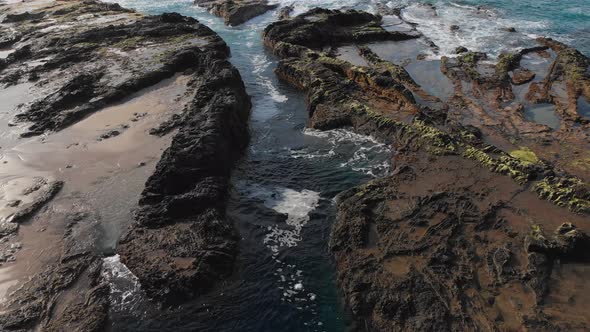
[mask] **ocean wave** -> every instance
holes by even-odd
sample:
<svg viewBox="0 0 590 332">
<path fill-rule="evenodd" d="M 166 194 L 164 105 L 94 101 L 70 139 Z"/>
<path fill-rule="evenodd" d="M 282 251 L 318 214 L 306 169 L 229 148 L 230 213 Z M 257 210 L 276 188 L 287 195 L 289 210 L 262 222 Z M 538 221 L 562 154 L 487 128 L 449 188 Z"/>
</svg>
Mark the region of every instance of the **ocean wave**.
<svg viewBox="0 0 590 332">
<path fill-rule="evenodd" d="M 527 32 L 545 29 L 548 23 L 542 20 L 514 21 L 507 18 L 497 9 L 489 7 L 474 6 L 453 2 L 439 1 L 433 6 L 416 3 L 409 5 L 402 10 L 402 18 L 409 22 L 417 24 L 416 29 L 436 44 L 440 49 L 440 55 L 453 55 L 455 50 L 459 46 L 464 46 L 471 50 L 489 53 L 493 57 L 497 56 L 503 51 L 519 46 L 530 46 L 535 42 L 527 36 Z M 519 32 L 508 32 L 506 28 L 514 27 L 519 26 Z M 456 25 L 460 29 L 453 29 Z"/>
</svg>

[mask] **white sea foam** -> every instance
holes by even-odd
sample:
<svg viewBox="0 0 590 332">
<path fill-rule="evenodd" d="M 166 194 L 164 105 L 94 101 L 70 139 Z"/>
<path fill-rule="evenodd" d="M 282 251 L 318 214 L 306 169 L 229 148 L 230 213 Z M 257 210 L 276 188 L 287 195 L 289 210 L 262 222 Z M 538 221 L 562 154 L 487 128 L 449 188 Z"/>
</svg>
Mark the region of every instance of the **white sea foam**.
<svg viewBox="0 0 590 332">
<path fill-rule="evenodd" d="M 310 190 L 304 189 L 300 191 L 279 186 L 271 187 L 266 187 L 255 184 L 248 185 L 240 184 L 237 186 L 242 188 L 248 197 L 261 200 L 265 206 L 279 213 L 287 215 L 287 219 L 285 225 L 276 225 L 268 226 L 268 232 L 265 237 L 264 242 L 274 254 L 278 253 L 280 249 L 290 247 L 296 246 L 301 239 L 301 231 L 310 219 L 309 214 L 312 211 L 318 206 L 320 199 L 320 193 Z"/>
<path fill-rule="evenodd" d="M 357 172 L 376 177 L 386 175 L 390 167 L 390 157 L 391 150 L 387 145 L 379 142 L 370 136 L 358 134 L 346 129 L 337 129 L 325 131 L 321 131 L 308 128 L 304 130 L 304 135 L 325 139 L 328 144 L 328 148 L 324 149 L 314 149 L 312 152 L 305 148 L 290 151 L 293 158 L 299 158 L 315 159 L 322 158 L 342 158 L 343 153 L 350 156 L 338 165 L 343 168 L 349 168 Z"/>
<path fill-rule="evenodd" d="M 110 309 L 116 311 L 131 311 L 138 305 L 140 300 L 143 296 L 139 280 L 120 260 L 120 255 L 114 255 L 103 259 L 103 264 L 101 274 L 104 280 L 106 280 L 110 288 Z"/>
<path fill-rule="evenodd" d="M 302 229 L 310 220 L 309 213 L 318 207 L 321 193 L 306 189 L 296 190 L 279 186 L 267 187 L 255 184 L 247 184 L 241 183 L 237 185 L 246 196 L 262 201 L 265 206 L 287 216 L 286 223 L 268 226 L 263 242 L 270 251 L 278 266 L 274 274 L 277 278 L 278 287 L 283 293 L 282 300 L 289 303 L 296 303 L 303 308 L 310 309 L 317 297 L 314 293 L 306 293 L 303 281 L 303 271 L 293 264 L 289 264 L 277 258 L 281 250 L 294 247 L 302 240 L 301 235 Z"/>
<path fill-rule="evenodd" d="M 251 57 L 251 61 L 253 65 L 253 74 L 255 75 L 256 83 L 260 86 L 267 90 L 272 100 L 278 103 L 283 103 L 287 101 L 288 97 L 281 93 L 279 91 L 265 73 L 269 67 L 272 63 L 265 54 L 256 54 Z"/>
<path fill-rule="evenodd" d="M 333 9 L 350 8 L 363 6 L 366 11 L 371 8 L 367 0 L 303 0 L 305 1 L 297 0 L 280 0 L 278 1 L 273 1 L 273 3 L 278 3 L 284 6 L 292 6 L 293 8 L 292 15 L 295 16 L 304 13 L 313 8 L 318 7 Z"/>
<path fill-rule="evenodd" d="M 371 136 L 359 134 L 347 129 L 339 129 L 327 130 L 323 131 L 310 128 L 305 128 L 303 132 L 305 135 L 323 138 L 327 139 L 331 142 L 335 143 L 339 142 L 343 140 L 348 141 L 353 141 L 361 143 L 365 143 L 370 142 L 379 145 L 383 145 Z"/>
<path fill-rule="evenodd" d="M 471 50 L 486 52 L 493 56 L 498 56 L 502 51 L 523 45 L 534 44 L 526 33 L 546 27 L 547 22 L 537 21 L 517 22 L 507 19 L 499 12 L 490 8 L 472 6 L 450 2 L 438 1 L 434 7 L 417 3 L 410 4 L 402 10 L 402 18 L 409 22 L 418 24 L 416 28 L 440 48 L 440 55 L 453 55 L 456 47 L 463 46 Z M 513 33 L 505 31 L 507 27 L 519 26 L 519 32 Z M 452 31 L 451 26 L 458 26 L 460 30 Z"/>
</svg>

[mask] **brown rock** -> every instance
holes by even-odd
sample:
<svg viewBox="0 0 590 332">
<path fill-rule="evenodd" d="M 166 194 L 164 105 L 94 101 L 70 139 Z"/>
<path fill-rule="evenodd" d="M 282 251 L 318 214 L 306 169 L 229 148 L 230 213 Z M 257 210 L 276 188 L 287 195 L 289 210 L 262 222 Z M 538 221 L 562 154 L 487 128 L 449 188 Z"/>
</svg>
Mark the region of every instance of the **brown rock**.
<svg viewBox="0 0 590 332">
<path fill-rule="evenodd" d="M 536 76 L 533 72 L 526 69 L 521 68 L 513 72 L 512 78 L 511 80 L 513 84 L 517 85 L 521 85 L 529 82 L 533 80 Z"/>
</svg>

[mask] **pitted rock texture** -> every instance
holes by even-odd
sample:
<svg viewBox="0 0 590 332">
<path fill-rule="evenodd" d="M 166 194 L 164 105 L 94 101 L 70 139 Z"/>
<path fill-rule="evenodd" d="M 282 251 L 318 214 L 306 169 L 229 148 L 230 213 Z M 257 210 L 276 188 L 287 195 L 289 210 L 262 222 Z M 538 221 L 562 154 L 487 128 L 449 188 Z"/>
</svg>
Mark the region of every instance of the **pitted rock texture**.
<svg viewBox="0 0 590 332">
<path fill-rule="evenodd" d="M 172 142 L 145 185 L 134 224 L 127 231 L 117 250 L 120 258 L 138 278 L 145 292 L 157 302 L 176 302 L 204 293 L 232 272 L 237 246 L 237 237 L 232 225 L 224 217 L 230 170 L 249 142 L 248 121 L 251 104 L 239 73 L 228 61 L 229 48 L 217 34 L 194 19 L 171 13 L 148 17 L 115 4 L 85 0 L 81 1 L 59 1 L 40 4 L 25 12 L 19 9 L 28 3 L 0 5 L 1 13 L 8 13 L 1 27 L 0 43 L 15 50 L 0 65 L 0 82 L 6 86 L 31 82 L 36 99 L 32 103 L 21 105 L 16 120 L 32 123 L 23 136 L 30 136 L 63 129 L 96 112 L 178 73 L 182 73 L 188 88 L 179 98 L 179 112 L 150 132 L 155 135 L 171 134 Z M 64 206 L 76 205 L 76 194 L 68 192 L 69 197 L 58 193 L 63 183 L 46 181 L 33 192 L 41 197 L 31 204 L 11 203 L 11 209 L 23 208 L 14 217 L 15 221 L 31 220 L 33 224 L 46 217 L 58 225 L 64 225 L 63 235 L 54 246 L 56 259 L 37 271 L 3 303 L 0 324 L 1 331 L 103 331 L 107 328 L 110 288 L 101 274 L 104 253 L 98 244 L 100 240 L 99 218 L 90 211 L 73 212 L 66 209 L 44 209 L 42 204 L 51 199 Z M 2 236 L 16 232 L 17 223 L 2 223 Z M 146 113 L 136 113 L 136 121 Z"/>
<path fill-rule="evenodd" d="M 330 245 L 336 260 L 339 282 L 347 303 L 360 326 L 372 331 L 475 330 L 588 330 L 587 296 L 576 288 L 590 289 L 590 283 L 585 281 L 588 261 L 590 194 L 587 169 L 570 164 L 587 150 L 589 128 L 577 112 L 574 99 L 586 96 L 584 88 L 588 75 L 588 60 L 576 50 L 550 40 L 538 39 L 539 46 L 501 55 L 494 65 L 484 61 L 489 55 L 464 50 L 455 58 L 442 58 L 440 71 L 450 80 L 454 93 L 445 99 L 430 94 L 416 82 L 402 64 L 383 59 L 374 51 L 380 43 L 422 38 L 416 31 L 391 33 L 381 28 L 380 16 L 354 11 L 334 11 L 316 9 L 296 17 L 271 24 L 264 30 L 264 43 L 281 59 L 276 70 L 277 76 L 308 94 L 309 127 L 324 130 L 345 127 L 391 144 L 394 151 L 392 174 L 340 194 L 338 201 L 338 218 L 333 228 Z M 524 57 L 542 55 L 551 51 L 556 55 L 544 82 L 530 82 L 531 76 L 518 81 L 526 88 L 544 94 L 563 116 L 562 128 L 553 130 L 524 118 L 522 104 L 532 102 L 517 95 L 512 81 Z M 334 54 L 341 45 L 356 46 L 366 65 L 353 64 Z M 552 89 L 551 85 L 568 87 L 567 102 Z M 572 159 L 561 160 L 548 153 L 560 149 Z M 424 46 L 436 53 L 436 45 Z"/>
<path fill-rule="evenodd" d="M 147 293 L 166 302 L 186 299 L 206 292 L 219 280 L 231 274 L 237 249 L 237 237 L 232 226 L 225 220 L 225 209 L 230 171 L 248 143 L 248 121 L 250 102 L 239 74 L 224 57 L 220 57 L 215 51 L 195 58 L 195 79 L 191 85 L 195 86 L 195 97 L 176 124 L 177 130 L 171 145 L 164 153 L 153 174 L 148 180 L 140 201 L 135 224 L 121 241 L 118 248 L 121 259 L 138 277 Z"/>
</svg>

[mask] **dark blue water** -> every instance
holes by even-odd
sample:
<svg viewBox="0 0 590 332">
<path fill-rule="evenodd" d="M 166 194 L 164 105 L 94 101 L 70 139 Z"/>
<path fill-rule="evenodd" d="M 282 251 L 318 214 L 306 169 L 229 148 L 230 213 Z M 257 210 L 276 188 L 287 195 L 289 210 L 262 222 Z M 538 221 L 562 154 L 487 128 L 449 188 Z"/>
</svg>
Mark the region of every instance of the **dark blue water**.
<svg viewBox="0 0 590 332">
<path fill-rule="evenodd" d="M 240 232 L 241 240 L 235 277 L 221 285 L 209 295 L 177 308 L 162 310 L 153 307 L 143 298 L 140 287 L 126 268 L 116 261 L 109 261 L 116 276 L 113 288 L 112 331 L 344 331 L 351 325 L 342 304 L 335 283 L 335 272 L 327 246 L 331 226 L 335 217 L 334 197 L 342 191 L 387 173 L 391 153 L 387 147 L 368 138 L 343 130 L 322 133 L 306 129 L 307 115 L 304 95 L 277 80 L 273 72 L 277 59 L 262 47 L 261 30 L 275 19 L 275 13 L 268 13 L 237 28 L 225 27 L 221 20 L 193 6 L 190 0 L 165 1 L 139 0 L 124 0 L 120 4 L 151 14 L 173 11 L 196 18 L 218 32 L 232 50 L 231 61 L 240 71 L 253 102 L 251 125 L 252 141 L 250 149 L 233 176 L 233 189 L 227 213 Z M 438 13 L 435 17 L 416 2 L 404 1 L 409 6 L 404 12 L 404 17 L 421 24 L 424 33 L 443 48 L 454 49 L 457 45 L 497 53 L 502 49 L 531 43 L 530 34 L 548 32 L 566 39 L 588 22 L 580 16 L 580 24 L 544 23 L 545 17 L 528 18 L 522 32 L 507 38 L 500 28 L 512 25 L 521 15 L 519 10 L 510 10 L 508 6 L 533 6 L 533 1 L 497 1 L 506 8 L 495 8 L 482 12 L 476 8 L 446 1 L 437 3 Z M 317 1 L 288 1 L 295 5 L 296 14 L 318 5 L 333 8 L 345 6 L 372 10 L 374 5 L 370 1 L 347 0 L 321 0 Z M 460 23 L 464 32 L 449 36 L 448 25 Z M 574 40 L 575 46 L 588 50 L 587 40 Z M 584 0 L 579 8 L 588 8 Z M 493 5 L 492 1 L 480 1 L 485 4 Z"/>
</svg>

